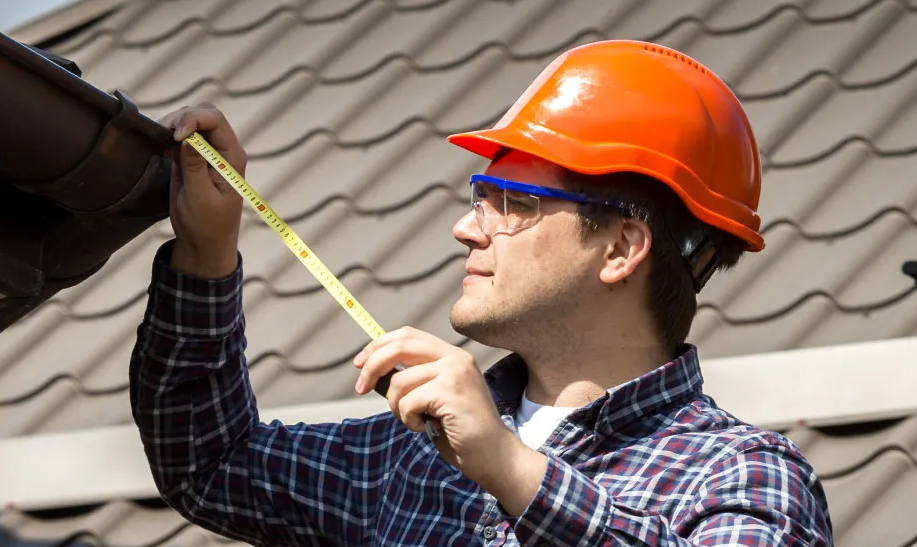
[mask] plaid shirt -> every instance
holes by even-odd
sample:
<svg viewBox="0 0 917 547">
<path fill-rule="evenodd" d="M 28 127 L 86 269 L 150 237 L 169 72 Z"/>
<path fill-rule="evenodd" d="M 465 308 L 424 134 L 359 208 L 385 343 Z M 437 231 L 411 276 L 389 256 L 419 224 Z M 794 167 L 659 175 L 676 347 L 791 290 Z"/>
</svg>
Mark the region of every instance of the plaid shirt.
<svg viewBox="0 0 917 547">
<path fill-rule="evenodd" d="M 701 390 L 702 379 L 694 347 L 686 346 L 681 356 L 577 410 L 560 424 L 540 450 L 548 456 L 547 470 L 533 500 L 518 519 L 505 514 L 497 500 L 442 459 L 424 434 L 411 432 L 389 413 L 335 424 L 294 425 L 260 422 L 243 355 L 245 344 L 241 296 L 242 265 L 226 280 L 209 281 L 184 276 L 168 268 L 171 241 L 157 252 L 147 308 L 131 361 L 131 404 L 154 478 L 165 500 L 189 521 L 226 536 L 261 546 L 308 545 L 438 546 L 453 545 L 601 546 L 608 545 L 750 545 L 771 546 L 832 545 L 832 533 L 824 492 L 813 470 L 795 446 L 783 436 L 746 425 L 720 409 Z M 514 430 L 513 417 L 526 381 L 526 367 L 516 356 L 509 356 L 484 373 L 505 424 Z"/>
</svg>

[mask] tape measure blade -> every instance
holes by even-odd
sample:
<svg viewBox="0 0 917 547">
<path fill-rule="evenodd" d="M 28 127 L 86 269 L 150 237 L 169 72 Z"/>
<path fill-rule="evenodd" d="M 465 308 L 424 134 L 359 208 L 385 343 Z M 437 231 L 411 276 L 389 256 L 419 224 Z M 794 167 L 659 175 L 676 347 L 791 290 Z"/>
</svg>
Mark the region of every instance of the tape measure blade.
<svg viewBox="0 0 917 547">
<path fill-rule="evenodd" d="M 385 333 L 382 328 L 334 275 L 330 270 L 281 217 L 221 155 L 199 133 L 194 132 L 186 139 L 201 155 L 249 204 L 266 224 L 278 235 L 287 247 L 326 290 L 330 295 L 373 340 Z"/>
<path fill-rule="evenodd" d="M 198 133 L 194 132 L 186 139 L 242 197 L 246 199 L 263 220 L 279 235 L 288 248 L 323 286 L 329 294 L 350 314 L 352 318 L 373 340 L 385 333 L 381 327 L 343 285 L 274 210 L 270 207 L 232 166 Z M 396 371 L 391 371 L 377 381 L 376 391 L 386 397 L 391 378 Z M 428 417 L 425 424 L 427 437 L 434 443 L 441 435 Z M 397 370 L 402 370 L 404 366 L 400 365 Z"/>
</svg>

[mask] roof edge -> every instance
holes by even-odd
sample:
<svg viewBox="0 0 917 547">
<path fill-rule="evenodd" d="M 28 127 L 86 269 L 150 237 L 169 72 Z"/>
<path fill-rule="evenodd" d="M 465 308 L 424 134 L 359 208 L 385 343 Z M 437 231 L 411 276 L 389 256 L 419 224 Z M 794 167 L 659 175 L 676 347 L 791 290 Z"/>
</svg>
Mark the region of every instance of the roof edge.
<svg viewBox="0 0 917 547">
<path fill-rule="evenodd" d="M 18 41 L 26 44 L 35 45 L 87 22 L 124 3 L 126 0 L 79 0 L 68 5 L 61 7 L 35 19 L 30 20 L 4 33 Z"/>
</svg>

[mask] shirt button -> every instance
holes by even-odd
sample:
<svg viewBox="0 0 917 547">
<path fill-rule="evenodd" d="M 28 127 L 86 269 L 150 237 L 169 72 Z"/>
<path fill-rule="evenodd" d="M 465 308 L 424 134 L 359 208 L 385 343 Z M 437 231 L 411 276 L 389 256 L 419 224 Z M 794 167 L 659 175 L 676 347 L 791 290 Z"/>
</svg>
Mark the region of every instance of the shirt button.
<svg viewBox="0 0 917 547">
<path fill-rule="evenodd" d="M 483 532 L 483 536 L 486 540 L 490 540 L 494 539 L 497 535 L 496 529 L 492 526 L 489 525 L 484 527 Z"/>
</svg>

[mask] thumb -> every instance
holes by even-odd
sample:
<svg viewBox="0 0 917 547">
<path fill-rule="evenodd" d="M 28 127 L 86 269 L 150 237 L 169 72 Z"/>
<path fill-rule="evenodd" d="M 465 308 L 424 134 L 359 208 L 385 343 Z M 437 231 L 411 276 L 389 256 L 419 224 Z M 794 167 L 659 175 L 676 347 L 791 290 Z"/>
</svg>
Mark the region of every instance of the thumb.
<svg viewBox="0 0 917 547">
<path fill-rule="evenodd" d="M 191 145 L 186 141 L 182 141 L 180 153 L 180 163 L 184 177 L 206 175 L 208 164 L 201 154 Z"/>
<path fill-rule="evenodd" d="M 205 195 L 213 191 L 213 183 L 209 175 L 208 170 L 209 164 L 197 150 L 186 141 L 182 141 L 180 152 L 180 158 L 179 158 L 185 192 L 190 194 Z"/>
</svg>

